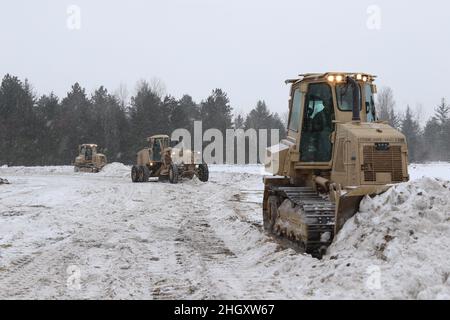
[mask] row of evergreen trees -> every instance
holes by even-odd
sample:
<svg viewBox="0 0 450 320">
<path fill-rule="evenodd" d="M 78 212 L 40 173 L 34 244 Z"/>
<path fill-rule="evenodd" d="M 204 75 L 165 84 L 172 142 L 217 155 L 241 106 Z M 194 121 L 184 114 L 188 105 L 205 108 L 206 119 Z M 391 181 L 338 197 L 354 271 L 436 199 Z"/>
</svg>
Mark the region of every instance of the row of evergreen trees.
<svg viewBox="0 0 450 320">
<path fill-rule="evenodd" d="M 259 101 L 254 109 L 246 116 L 239 115 L 234 116 L 232 107 L 226 93 L 220 89 L 213 90 L 210 96 L 198 104 L 188 94 L 179 99 L 166 95 L 159 84 L 142 81 L 137 86 L 135 95 L 128 101 L 125 89 L 113 94 L 102 86 L 89 96 L 83 87 L 76 83 L 62 100 L 52 93 L 38 97 L 27 80 L 23 81 L 9 74 L 3 77 L 0 88 L 0 165 L 53 165 L 70 164 L 75 158 L 78 145 L 84 143 L 96 143 L 107 156 L 109 161 L 118 161 L 126 163 L 134 163 L 136 151 L 145 146 L 147 137 L 154 134 L 171 134 L 174 129 L 185 128 L 192 132 L 194 120 L 202 120 L 204 129 L 217 128 L 225 134 L 225 130 L 230 128 L 243 129 L 255 128 L 279 129 L 281 138 L 285 133 L 284 123 L 276 113 L 271 113 L 264 101 Z"/>
<path fill-rule="evenodd" d="M 141 81 L 137 86 L 135 95 L 128 100 L 124 89 L 113 95 L 102 86 L 89 96 L 77 82 L 62 100 L 52 93 L 38 97 L 27 80 L 23 81 L 14 76 L 7 74 L 2 80 L 0 88 L 0 165 L 47 165 L 70 164 L 76 155 L 78 145 L 84 143 L 97 143 L 110 160 L 131 163 L 135 160 L 136 151 L 145 146 L 145 138 L 151 135 L 161 133 L 170 135 L 174 129 L 185 128 L 192 132 L 194 120 L 202 120 L 203 129 L 216 128 L 225 133 L 225 129 L 280 129 L 280 138 L 285 135 L 285 124 L 276 113 L 271 113 L 264 101 L 258 101 L 256 107 L 247 115 L 235 114 L 226 93 L 220 89 L 213 90 L 210 96 L 197 104 L 188 94 L 179 99 L 166 95 L 160 83 Z M 420 110 L 413 112 L 409 105 L 403 113 L 397 111 L 393 91 L 389 88 L 382 88 L 378 94 L 377 109 L 379 119 L 388 121 L 391 125 L 403 132 L 407 137 L 411 162 L 439 161 L 450 161 L 450 107 L 444 98 L 435 110 L 435 115 L 422 127 L 419 120 Z"/>
<path fill-rule="evenodd" d="M 422 108 L 420 107 L 414 111 L 408 105 L 403 113 L 396 111 L 394 97 L 392 89 L 388 88 L 383 88 L 378 95 L 377 107 L 380 120 L 388 121 L 391 125 L 404 133 L 407 138 L 410 162 L 446 161 L 450 161 L 450 107 L 447 103 L 445 98 L 442 98 L 440 104 L 436 106 L 434 115 L 422 127 L 420 119 Z"/>
</svg>

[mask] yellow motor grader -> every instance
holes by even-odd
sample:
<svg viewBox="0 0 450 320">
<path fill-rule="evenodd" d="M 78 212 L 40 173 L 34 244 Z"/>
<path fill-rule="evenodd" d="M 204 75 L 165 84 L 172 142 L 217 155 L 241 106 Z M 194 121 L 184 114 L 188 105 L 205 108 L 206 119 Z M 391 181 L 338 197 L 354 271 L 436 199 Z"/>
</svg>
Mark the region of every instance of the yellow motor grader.
<svg viewBox="0 0 450 320">
<path fill-rule="evenodd" d="M 307 253 L 320 258 L 324 253 L 346 221 L 358 211 L 361 200 L 367 195 L 374 196 L 385 192 L 394 184 L 408 181 L 408 153 L 406 140 L 404 135 L 384 122 L 377 120 L 374 99 L 376 88 L 374 81 L 377 76 L 361 73 L 331 72 L 322 74 L 303 74 L 298 78 L 286 81 L 291 87 L 289 106 L 288 136 L 278 144 L 267 149 L 266 170 L 274 175 L 264 178 L 263 220 L 265 229 L 270 233 L 288 239 Z"/>
<path fill-rule="evenodd" d="M 138 152 L 137 157 L 137 164 L 132 167 L 131 176 L 133 182 L 148 182 L 149 178 L 159 178 L 159 180 L 169 180 L 170 183 L 176 184 L 183 178 L 191 179 L 196 176 L 203 182 L 207 182 L 209 178 L 209 172 L 208 165 L 201 160 L 201 155 L 194 152 L 188 149 L 182 148 L 176 148 L 181 144 L 177 141 L 171 141 L 169 136 L 165 135 L 155 135 L 147 139 L 149 146 Z"/>
<path fill-rule="evenodd" d="M 74 172 L 86 172 L 97 173 L 107 164 L 107 160 L 105 155 L 97 152 L 98 145 L 94 144 L 83 144 L 78 147 L 78 152 L 80 154 L 76 157 L 74 165 Z"/>
</svg>

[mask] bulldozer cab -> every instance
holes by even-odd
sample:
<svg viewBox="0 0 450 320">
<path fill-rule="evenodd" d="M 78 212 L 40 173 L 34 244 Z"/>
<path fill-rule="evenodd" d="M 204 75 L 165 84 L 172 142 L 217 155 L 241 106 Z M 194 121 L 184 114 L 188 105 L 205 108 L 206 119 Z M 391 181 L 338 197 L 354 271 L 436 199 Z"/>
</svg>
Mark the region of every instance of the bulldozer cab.
<svg viewBox="0 0 450 320">
<path fill-rule="evenodd" d="M 315 166 L 331 168 L 331 164 L 333 156 L 333 139 L 337 123 L 343 123 L 355 120 L 365 122 L 376 122 L 376 116 L 374 100 L 375 87 L 372 83 L 374 76 L 362 74 L 329 73 L 325 74 L 310 74 L 302 75 L 303 79 L 289 80 L 292 84 L 290 103 L 290 111 L 288 127 L 288 136 L 298 144 L 299 156 L 298 161 L 306 166 Z M 353 120 L 356 103 L 359 117 Z"/>
<path fill-rule="evenodd" d="M 300 78 L 286 81 L 292 85 L 289 107 L 288 135 L 280 143 L 267 149 L 266 171 L 272 173 L 274 177 L 264 176 L 263 217 L 265 229 L 275 235 L 285 237 L 297 244 L 307 252 L 321 256 L 347 220 L 357 212 L 360 202 L 364 196 L 374 196 L 384 192 L 393 184 L 409 181 L 406 138 L 402 133 L 387 124 L 377 120 L 374 99 L 376 88 L 373 83 L 375 76 L 359 73 L 303 74 Z"/>
<path fill-rule="evenodd" d="M 95 154 L 97 154 L 97 145 L 91 144 L 86 144 L 79 146 L 79 154 L 84 157 L 85 161 L 92 161 Z"/>
</svg>

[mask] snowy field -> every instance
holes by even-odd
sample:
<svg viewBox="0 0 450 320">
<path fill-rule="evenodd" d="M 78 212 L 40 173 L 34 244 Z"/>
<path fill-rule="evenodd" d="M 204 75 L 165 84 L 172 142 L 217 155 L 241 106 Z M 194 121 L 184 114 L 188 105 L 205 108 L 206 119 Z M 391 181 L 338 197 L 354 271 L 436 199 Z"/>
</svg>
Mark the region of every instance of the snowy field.
<svg viewBox="0 0 450 320">
<path fill-rule="evenodd" d="M 161 183 L 131 184 L 128 167 L 115 163 L 109 165 L 99 174 L 74 173 L 72 167 L 0 167 L 0 177 L 8 179 L 11 185 L 0 185 L 0 299 L 171 299 L 330 299 L 450 299 L 450 181 L 450 164 L 410 165 L 411 182 L 397 186 L 380 197 L 364 200 L 359 214 L 347 223 L 322 261 L 281 246 L 263 232 L 261 215 L 262 185 L 261 167 L 215 166 L 211 168 L 210 182 L 205 184 L 195 180 L 176 185 Z"/>
</svg>

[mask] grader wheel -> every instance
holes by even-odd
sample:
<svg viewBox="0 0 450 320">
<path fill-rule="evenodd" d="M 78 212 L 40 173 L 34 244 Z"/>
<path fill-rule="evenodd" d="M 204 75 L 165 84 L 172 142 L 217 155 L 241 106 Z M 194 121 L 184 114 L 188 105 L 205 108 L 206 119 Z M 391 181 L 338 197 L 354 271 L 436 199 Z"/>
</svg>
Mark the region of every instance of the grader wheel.
<svg viewBox="0 0 450 320">
<path fill-rule="evenodd" d="M 136 183 L 139 182 L 138 175 L 139 168 L 137 166 L 133 166 L 131 172 L 131 176 L 132 182 Z"/>
<path fill-rule="evenodd" d="M 178 168 L 176 164 L 171 164 L 169 168 L 169 182 L 173 184 L 177 184 L 179 179 L 179 175 Z"/>
<path fill-rule="evenodd" d="M 206 163 L 205 163 L 198 165 L 198 177 L 201 182 L 207 182 L 209 179 L 209 169 Z"/>
</svg>

